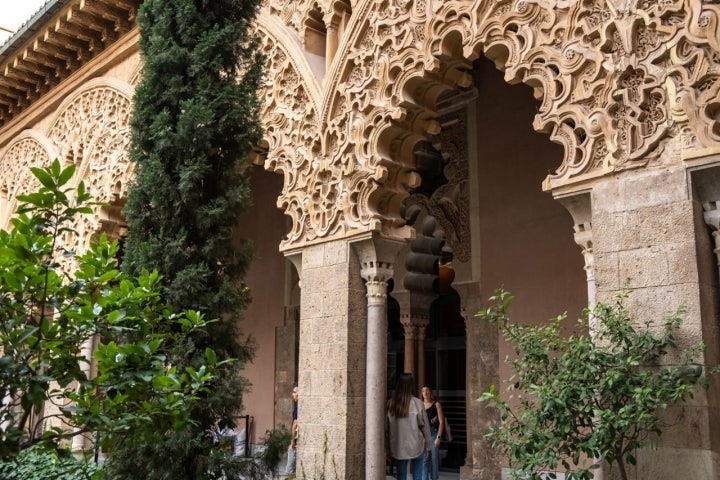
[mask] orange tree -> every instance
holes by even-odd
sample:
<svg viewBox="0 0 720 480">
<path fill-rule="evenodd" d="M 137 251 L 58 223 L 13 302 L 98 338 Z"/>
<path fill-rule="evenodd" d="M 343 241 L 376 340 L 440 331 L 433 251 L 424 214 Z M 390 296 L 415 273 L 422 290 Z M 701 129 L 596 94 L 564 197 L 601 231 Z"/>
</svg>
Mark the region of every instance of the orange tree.
<svg viewBox="0 0 720 480">
<path fill-rule="evenodd" d="M 678 348 L 674 336 L 682 324 L 683 308 L 666 317 L 657 327 L 649 322 L 637 325 L 624 306 L 625 293 L 618 295 L 613 304 L 598 303 L 592 312 L 597 329 L 592 336 L 581 334 L 561 336 L 562 315 L 541 325 L 523 325 L 509 321 L 509 309 L 513 296 L 506 291 L 498 290 L 490 299 L 491 305 L 476 315 L 499 326 L 505 338 L 514 348 L 515 357 L 507 360 L 514 373 L 507 383 L 507 394 L 503 397 L 494 385 L 479 399 L 494 406 L 500 411 L 500 422 L 489 429 L 488 436 L 508 459 L 513 479 L 555 478 L 554 470 L 562 469 L 567 480 L 589 480 L 599 466 L 598 459 L 618 467 L 621 479 L 628 480 L 626 465 L 636 463 L 635 454 L 639 448 L 654 447 L 653 438 L 661 434 L 664 426 L 657 411 L 693 396 L 697 384 L 706 385 L 702 365 L 694 361 L 704 347 L 699 344 L 686 349 Z M 579 330 L 587 329 L 590 312 L 586 311 L 579 321 Z M 672 364 L 666 363 L 671 352 L 677 360 Z"/>
</svg>

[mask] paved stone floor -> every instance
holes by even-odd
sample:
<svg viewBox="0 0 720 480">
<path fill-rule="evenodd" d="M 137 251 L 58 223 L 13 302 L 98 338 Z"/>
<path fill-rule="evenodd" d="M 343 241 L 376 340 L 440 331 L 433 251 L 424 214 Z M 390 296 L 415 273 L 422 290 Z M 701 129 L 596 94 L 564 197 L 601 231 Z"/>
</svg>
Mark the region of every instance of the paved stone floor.
<svg viewBox="0 0 720 480">
<path fill-rule="evenodd" d="M 445 472 L 441 471 L 439 477 L 440 480 L 454 480 L 459 479 L 459 473 L 455 472 Z M 386 476 L 386 480 L 395 480 L 395 477 L 390 476 Z M 408 473 L 407 480 L 411 480 L 413 475 L 409 474 Z"/>
</svg>

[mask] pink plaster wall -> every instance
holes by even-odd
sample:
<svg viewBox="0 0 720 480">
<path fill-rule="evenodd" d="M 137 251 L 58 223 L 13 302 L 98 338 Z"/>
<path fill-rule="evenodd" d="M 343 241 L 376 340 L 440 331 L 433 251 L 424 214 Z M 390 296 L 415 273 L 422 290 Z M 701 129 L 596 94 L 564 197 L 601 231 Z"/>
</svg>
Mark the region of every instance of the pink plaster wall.
<svg viewBox="0 0 720 480">
<path fill-rule="evenodd" d="M 242 331 L 253 336 L 257 345 L 256 354 L 252 363 L 246 366 L 245 375 L 252 384 L 251 390 L 244 398 L 244 413 L 254 416 L 254 425 L 251 431 L 251 443 L 260 443 L 266 431 L 273 428 L 274 414 L 275 328 L 284 324 L 284 293 L 286 260 L 278 250 L 279 244 L 286 231 L 285 216 L 276 206 L 276 200 L 282 186 L 282 176 L 265 171 L 260 167 L 253 167 L 252 177 L 253 207 L 240 218 L 241 234 L 254 242 L 255 258 L 247 274 L 246 281 L 252 292 L 252 302 L 245 312 L 241 327 Z"/>
<path fill-rule="evenodd" d="M 567 310 L 572 325 L 587 302 L 587 287 L 581 251 L 574 241 L 572 219 L 566 209 L 540 188 L 547 173 L 558 167 L 562 158 L 562 147 L 551 142 L 548 135 L 532 131 L 532 121 L 539 103 L 533 98 L 531 89 L 523 85 L 507 85 L 492 63 L 485 61 L 479 63 L 476 73 L 479 96 L 476 104 L 479 181 L 479 217 L 480 221 L 481 289 L 484 301 L 499 286 L 515 294 L 511 320 L 538 323 Z M 500 360 L 510 353 L 508 346 L 501 343 Z M 501 363 L 501 378 L 507 378 L 509 370 Z"/>
</svg>

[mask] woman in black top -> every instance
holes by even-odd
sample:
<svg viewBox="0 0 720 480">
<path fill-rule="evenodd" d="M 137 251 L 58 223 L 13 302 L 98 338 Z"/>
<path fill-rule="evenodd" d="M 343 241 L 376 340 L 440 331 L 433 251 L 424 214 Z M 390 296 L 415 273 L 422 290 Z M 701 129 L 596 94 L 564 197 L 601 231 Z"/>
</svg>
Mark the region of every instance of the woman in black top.
<svg viewBox="0 0 720 480">
<path fill-rule="evenodd" d="M 431 446 L 429 462 L 430 470 L 429 477 L 425 467 L 423 480 L 438 480 L 439 474 L 439 448 L 445 423 L 445 419 L 441 404 L 437 401 L 431 388 L 424 386 L 421 390 L 421 394 L 427 416 L 429 421 L 431 434 Z"/>
</svg>

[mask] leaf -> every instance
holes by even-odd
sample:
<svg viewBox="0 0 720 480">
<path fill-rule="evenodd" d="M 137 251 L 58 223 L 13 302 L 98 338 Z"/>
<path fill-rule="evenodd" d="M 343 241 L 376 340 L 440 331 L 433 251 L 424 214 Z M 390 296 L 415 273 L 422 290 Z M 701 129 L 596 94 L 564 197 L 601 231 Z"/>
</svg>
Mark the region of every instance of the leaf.
<svg viewBox="0 0 720 480">
<path fill-rule="evenodd" d="M 39 168 L 35 167 L 31 167 L 31 170 L 35 177 L 40 181 L 43 186 L 49 190 L 56 190 L 55 182 L 53 178 L 46 170 Z"/>
<path fill-rule="evenodd" d="M 71 164 L 63 170 L 60 174 L 58 178 L 58 186 L 62 186 L 66 184 L 72 177 L 76 169 L 76 164 Z M 58 164 L 59 167 L 59 161 Z"/>
</svg>

